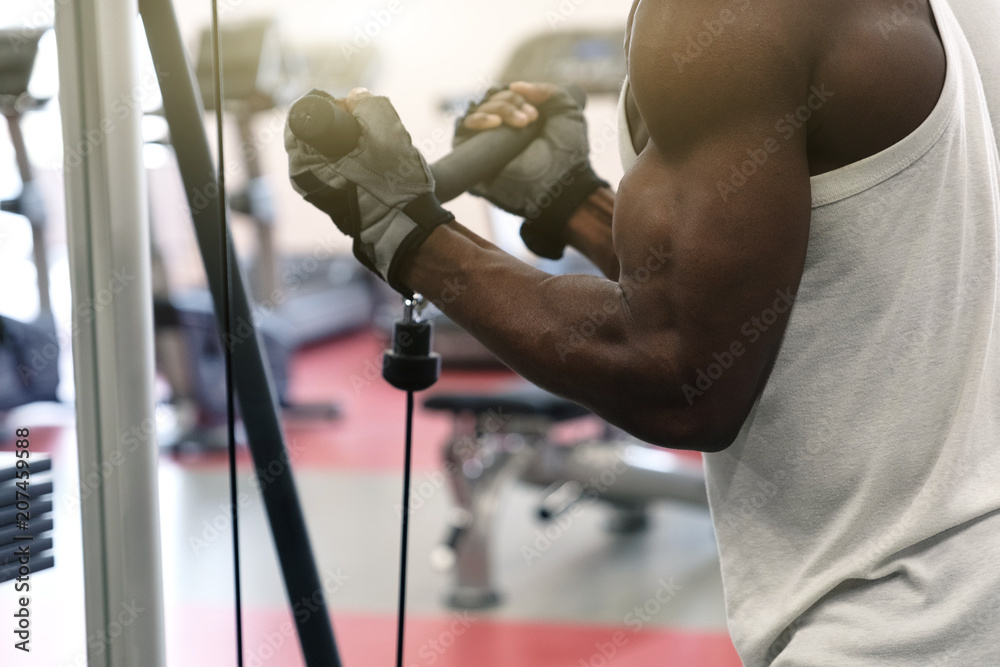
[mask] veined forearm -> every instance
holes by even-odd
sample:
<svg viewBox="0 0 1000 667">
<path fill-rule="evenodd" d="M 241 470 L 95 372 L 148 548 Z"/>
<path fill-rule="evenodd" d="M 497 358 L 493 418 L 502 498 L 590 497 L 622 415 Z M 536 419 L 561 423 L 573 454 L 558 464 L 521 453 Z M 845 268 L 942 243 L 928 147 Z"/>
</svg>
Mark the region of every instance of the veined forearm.
<svg viewBox="0 0 1000 667">
<path fill-rule="evenodd" d="M 678 349 L 671 350 L 671 336 L 655 337 L 660 346 L 655 358 L 648 353 L 650 336 L 634 318 L 618 282 L 590 275 L 551 276 L 515 259 L 458 224 L 452 222 L 435 230 L 404 270 L 403 279 L 408 287 L 424 295 L 521 375 L 547 389 L 580 402 L 608 420 L 649 440 L 665 440 L 650 437 L 647 414 L 656 413 L 657 426 L 676 410 L 673 421 L 682 430 L 690 419 L 681 389 Z"/>
</svg>

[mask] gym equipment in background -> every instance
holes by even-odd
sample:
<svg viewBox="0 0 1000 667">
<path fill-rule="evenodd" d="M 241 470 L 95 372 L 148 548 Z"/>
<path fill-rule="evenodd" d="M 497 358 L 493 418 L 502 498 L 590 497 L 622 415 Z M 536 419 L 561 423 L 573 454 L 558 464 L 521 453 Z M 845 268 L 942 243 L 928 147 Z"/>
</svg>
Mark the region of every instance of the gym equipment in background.
<svg viewBox="0 0 1000 667">
<path fill-rule="evenodd" d="M 232 379 L 255 471 L 265 471 L 276 464 L 281 472 L 269 478 L 269 482 L 260 489 L 288 600 L 314 599 L 316 610 L 311 615 L 294 615 L 295 626 L 306 667 L 340 667 L 341 663 L 291 467 L 279 417 L 276 393 L 269 375 L 266 353 L 254 322 L 252 304 L 229 229 L 224 223 L 228 215 L 212 155 L 203 119 L 204 111 L 198 92 L 196 78 L 188 61 L 172 0 L 139 0 L 139 8 L 163 99 L 163 108 L 191 209 L 197 240 L 212 299 L 218 330 L 231 330 L 230 323 L 244 321 L 248 334 L 230 349 Z M 216 194 L 206 206 L 196 206 L 192 198 L 209 184 Z M 224 270 L 223 257 L 233 258 L 228 275 Z"/>
<path fill-rule="evenodd" d="M 275 462 L 280 463 L 281 474 L 275 475 L 261 489 L 289 600 L 316 599 L 316 593 L 324 591 L 319 579 L 278 418 L 275 391 L 267 369 L 266 355 L 252 316 L 252 308 L 240 264 L 233 250 L 232 238 L 223 224 L 225 212 L 217 206 L 197 206 L 190 202 L 198 242 L 219 328 L 229 330 L 229 322 L 245 322 L 248 334 L 230 349 L 234 385 L 255 470 L 265 470 Z M 168 123 L 183 182 L 190 197 L 209 183 L 219 193 L 219 184 L 202 118 L 204 111 L 199 102 L 194 74 L 188 64 L 171 0 L 140 0 L 139 5 L 163 98 L 164 114 Z M 319 599 L 316 614 L 295 616 L 295 624 L 307 667 L 337 667 L 341 664 L 324 599 Z M 224 253 L 233 258 L 232 272 L 225 276 L 218 262 Z M 475 148 L 476 140 L 470 140 L 470 155 L 487 154 Z M 225 321 L 222 304 L 230 305 L 230 321 Z M 493 165 L 497 172 L 504 163 Z M 457 169 L 459 176 L 468 170 Z"/>
<path fill-rule="evenodd" d="M 424 408 L 453 415 L 453 434 L 443 448 L 443 459 L 455 502 L 445 540 L 432 555 L 432 564 L 440 570 L 452 570 L 455 578 L 446 602 L 455 608 L 474 609 L 494 606 L 500 602 L 490 560 L 495 546 L 490 534 L 506 489 L 518 481 L 542 488 L 537 518 L 552 522 L 580 502 L 589 501 L 607 502 L 615 511 L 609 530 L 626 533 L 647 528 L 647 507 L 658 500 L 680 502 L 708 510 L 702 465 L 670 451 L 639 442 L 607 424 L 601 436 L 569 444 L 554 444 L 550 433 L 556 424 L 590 415 L 587 409 L 523 382 L 510 389 L 487 394 L 443 393 L 427 398 Z"/>
<path fill-rule="evenodd" d="M 232 239 L 226 228 L 225 245 L 221 247 L 222 212 L 218 207 L 191 207 L 199 244 L 219 324 L 227 325 L 220 304 L 230 303 L 230 322 L 246 322 L 247 336 L 231 348 L 233 377 L 255 466 L 263 470 L 273 461 L 288 462 L 278 418 L 273 384 L 266 370 L 266 357 L 250 313 L 250 304 L 238 259 L 232 255 Z M 162 75 L 188 71 L 172 4 L 164 0 L 143 0 L 139 7 L 146 25 L 156 25 L 158 30 L 147 33 L 163 96 L 165 117 L 171 129 L 182 178 L 191 194 L 193 185 L 204 184 L 206 175 L 218 187 L 192 77 Z M 289 465 L 282 465 L 282 472 L 261 490 L 290 600 L 322 592 Z M 440 191 L 447 190 L 455 196 L 482 178 L 496 173 L 534 138 L 537 127 L 521 129 L 502 128 L 468 141 L 457 156 L 434 165 Z M 385 354 L 384 373 L 393 385 L 408 391 L 408 425 L 412 416 L 413 392 L 427 387 L 436 379 L 441 359 L 430 353 L 430 326 L 413 320 L 413 302 L 408 302 L 401 330 L 408 334 L 412 348 L 396 336 L 392 351 Z M 341 665 L 325 606 L 320 600 L 318 613 L 302 618 L 296 614 L 296 625 L 307 666 Z M 233 257 L 235 270 L 226 276 L 214 262 L 224 252 Z M 329 104 L 324 111 L 335 116 L 340 110 Z M 491 168 L 481 172 L 477 166 L 487 160 Z M 400 629 L 406 609 L 400 604 Z M 405 567 L 405 521 L 402 563 Z M 475 181 L 455 181 L 472 175 Z M 409 453 L 405 478 L 409 480 Z M 401 656 L 401 640 L 396 655 Z M 407 453 L 411 443 L 407 437 Z"/>
<path fill-rule="evenodd" d="M 10 318 L 0 316 L 0 415 L 23 405 L 45 401 L 58 401 L 57 390 L 59 382 L 58 365 L 58 339 L 54 334 L 54 330 L 46 323 L 26 323 Z M 9 436 L 8 429 L 0 425 L 0 440 L 7 440 Z"/>
<path fill-rule="evenodd" d="M 279 258 L 275 246 L 276 215 L 271 186 L 261 168 L 260 149 L 253 130 L 253 122 L 257 115 L 286 105 L 305 91 L 305 79 L 312 76 L 305 56 L 283 43 L 273 19 L 264 18 L 245 22 L 227 22 L 221 29 L 221 45 L 224 101 L 220 108 L 235 119 L 240 137 L 238 156 L 247 179 L 243 190 L 232 193 L 230 200 L 231 209 L 250 216 L 256 230 L 258 251 L 252 265 L 253 292 L 258 302 L 278 304 L 269 320 L 273 333 L 290 349 L 361 329 L 370 325 L 374 306 L 371 282 L 366 271 L 348 256 Z M 211 60 L 211 32 L 203 31 L 196 63 L 197 78 L 207 110 L 220 112 L 214 103 Z M 328 47 L 328 57 L 336 62 L 340 55 L 337 47 Z"/>
<path fill-rule="evenodd" d="M 177 412 L 170 422 L 175 427 L 160 429 L 159 442 L 161 447 L 185 454 L 221 451 L 227 447 L 226 419 L 227 413 L 224 352 L 210 294 L 201 290 L 190 290 L 174 294 L 162 293 L 154 295 L 155 344 L 158 366 L 171 387 L 170 405 Z M 340 416 L 337 407 L 331 404 L 301 407 L 288 399 L 288 372 L 292 350 L 273 330 L 266 319 L 256 329 L 266 352 L 277 401 L 283 412 L 331 419 Z M 249 334 L 249 330 L 237 324 L 230 345 L 239 345 Z"/>
<path fill-rule="evenodd" d="M 13 452 L 1 452 L 0 457 L 0 584 L 23 575 L 22 567 L 26 567 L 30 575 L 54 567 L 53 544 L 53 525 L 52 501 L 53 485 L 50 473 L 52 460 L 44 456 L 34 455 L 29 458 L 20 458 Z"/>
<path fill-rule="evenodd" d="M 309 87 L 326 91 L 336 97 L 346 97 L 351 89 L 358 86 L 371 87 L 377 79 L 382 67 L 382 54 L 374 43 L 360 49 L 347 44 L 333 45 L 327 41 L 310 43 L 296 45 L 304 57 L 309 76 Z"/>
<path fill-rule="evenodd" d="M 0 30 L 0 111 L 6 120 L 21 181 L 21 189 L 18 197 L 0 202 L 0 210 L 23 216 L 31 226 L 33 254 L 38 293 L 39 315 L 34 322 L 23 322 L 7 317 L 0 317 L 0 414 L 22 405 L 38 401 L 57 401 L 59 342 L 52 313 L 49 289 L 49 267 L 45 235 L 47 219 L 43 199 L 37 185 L 21 127 L 22 116 L 29 111 L 42 107 L 48 100 L 35 98 L 28 92 L 42 37 L 49 31 L 45 29 L 14 29 Z"/>
<path fill-rule="evenodd" d="M 626 72 L 626 63 L 622 46 L 625 36 L 623 30 L 616 28 L 608 30 L 585 30 L 546 32 L 522 42 L 509 59 L 500 77 L 502 83 L 518 81 L 573 83 L 589 95 L 619 95 Z"/>
<path fill-rule="evenodd" d="M 333 403 L 297 403 L 288 399 L 288 373 L 292 352 L 299 347 L 369 327 L 374 306 L 372 278 L 348 253 L 279 257 L 274 246 L 277 220 L 271 185 L 261 166 L 261 143 L 253 128 L 256 119 L 287 104 L 304 89 L 306 77 L 343 87 L 347 77 L 371 76 L 377 60 L 374 49 L 365 49 L 364 55 L 347 60 L 334 45 L 302 53 L 283 42 L 273 19 L 264 18 L 224 24 L 221 29 L 224 104 L 215 105 L 212 75 L 212 50 L 210 30 L 201 33 L 195 71 L 198 86 L 207 111 L 221 110 L 235 121 L 241 141 L 236 158 L 246 184 L 228 197 L 231 209 L 248 216 L 256 231 L 257 252 L 250 269 L 253 293 L 262 313 L 257 328 L 269 360 L 270 372 L 284 416 L 302 419 L 336 419 L 341 413 Z M 153 282 L 158 366 L 170 384 L 177 428 L 161 442 L 178 451 L 210 451 L 225 448 L 225 419 L 224 356 L 209 293 L 204 290 L 168 291 L 166 283 L 167 269 L 154 244 L 153 272 L 163 277 Z M 246 335 L 246 328 L 234 332 L 237 340 Z"/>
</svg>

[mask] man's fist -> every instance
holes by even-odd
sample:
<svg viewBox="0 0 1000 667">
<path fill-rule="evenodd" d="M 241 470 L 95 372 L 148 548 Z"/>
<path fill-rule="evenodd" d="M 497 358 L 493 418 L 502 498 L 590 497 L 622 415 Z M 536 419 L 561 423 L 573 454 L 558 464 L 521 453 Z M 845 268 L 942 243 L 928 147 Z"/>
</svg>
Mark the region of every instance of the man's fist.
<svg viewBox="0 0 1000 667">
<path fill-rule="evenodd" d="M 516 82 L 507 89 L 494 93 L 481 103 L 473 107 L 459 123 L 454 142 L 456 146 L 477 132 L 493 128 L 505 123 L 519 128 L 537 120 L 543 124 L 540 135 L 492 181 L 477 185 L 471 192 L 488 200 L 500 208 L 526 219 L 520 233 L 527 247 L 540 256 L 558 260 L 562 255 L 566 244 L 565 231 L 569 219 L 590 194 L 607 183 L 596 176 L 590 164 L 586 124 L 582 108 L 565 89 L 552 84 Z"/>
<path fill-rule="evenodd" d="M 365 89 L 354 89 L 345 100 L 336 100 L 322 91 L 313 90 L 309 93 L 325 96 L 354 115 L 362 129 L 357 147 L 335 162 L 296 137 L 286 122 L 285 143 L 289 158 L 289 171 L 293 186 L 305 199 L 330 216 L 340 230 L 354 239 L 353 251 L 357 259 L 404 295 L 412 294 L 397 278 L 403 259 L 417 248 L 437 226 L 453 220 L 454 216 L 443 208 L 434 195 L 434 181 L 425 160 L 414 147 L 395 110 L 387 98 L 374 96 Z"/>
</svg>

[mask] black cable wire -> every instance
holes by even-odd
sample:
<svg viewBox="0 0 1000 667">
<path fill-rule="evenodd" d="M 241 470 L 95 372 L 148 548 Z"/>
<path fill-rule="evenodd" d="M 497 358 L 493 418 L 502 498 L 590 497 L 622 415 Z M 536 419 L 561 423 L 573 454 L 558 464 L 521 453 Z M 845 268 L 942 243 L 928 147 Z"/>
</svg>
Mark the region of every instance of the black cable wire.
<svg viewBox="0 0 1000 667">
<path fill-rule="evenodd" d="M 414 391 L 407 391 L 404 476 L 402 507 L 401 549 L 400 564 L 399 590 L 396 659 L 396 667 L 402 667 L 404 642 L 406 585 L 410 494 L 413 420 L 414 406 Z"/>
<path fill-rule="evenodd" d="M 230 494 L 230 517 L 232 530 L 235 596 L 237 666 L 243 667 L 243 638 L 239 526 L 238 522 L 236 453 L 234 384 L 232 354 L 228 341 L 232 340 L 232 314 L 231 309 L 232 287 L 230 279 L 230 245 L 228 241 L 228 217 L 226 207 L 224 157 L 222 76 L 221 65 L 221 37 L 217 0 L 211 0 L 212 12 L 212 47 L 213 61 L 212 65 L 216 115 L 216 125 L 218 149 L 217 175 L 221 246 L 221 268 L 225 285 L 222 301 L 223 321 L 223 333 L 222 342 L 224 360 L 227 413 L 227 434 Z"/>
</svg>

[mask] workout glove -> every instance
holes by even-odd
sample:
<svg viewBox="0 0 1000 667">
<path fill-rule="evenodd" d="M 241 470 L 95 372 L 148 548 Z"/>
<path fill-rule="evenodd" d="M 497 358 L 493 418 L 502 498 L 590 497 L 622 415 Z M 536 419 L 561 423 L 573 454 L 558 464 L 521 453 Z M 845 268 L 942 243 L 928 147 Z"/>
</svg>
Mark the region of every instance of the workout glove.
<svg viewBox="0 0 1000 667">
<path fill-rule="evenodd" d="M 470 191 L 502 209 L 525 219 L 521 227 L 521 236 L 527 247 L 537 255 L 551 259 L 561 259 L 566 245 L 566 225 L 575 211 L 599 187 L 608 187 L 608 183 L 597 176 L 590 165 L 586 122 L 582 108 L 565 89 L 561 88 L 539 107 L 540 122 L 544 123 L 539 136 L 492 181 L 478 185 Z M 454 142 L 456 147 L 479 131 L 464 127 L 464 117 L 458 121 Z M 498 91 L 491 89 L 480 103 L 470 106 L 466 116 Z"/>
<path fill-rule="evenodd" d="M 358 146 L 340 160 L 332 160 L 296 137 L 286 122 L 285 139 L 291 181 L 296 191 L 312 204 L 329 215 L 340 230 L 354 239 L 353 251 L 356 258 L 404 296 L 411 296 L 413 292 L 400 283 L 399 274 L 404 258 L 418 247 L 438 225 L 454 220 L 454 216 L 442 207 L 434 195 L 434 180 L 423 157 L 414 147 L 395 110 L 387 98 L 371 96 L 359 100 L 353 110 L 361 130 Z M 311 93 L 334 98 L 314 89 Z"/>
</svg>

